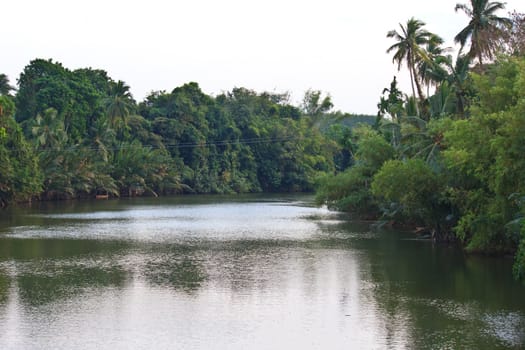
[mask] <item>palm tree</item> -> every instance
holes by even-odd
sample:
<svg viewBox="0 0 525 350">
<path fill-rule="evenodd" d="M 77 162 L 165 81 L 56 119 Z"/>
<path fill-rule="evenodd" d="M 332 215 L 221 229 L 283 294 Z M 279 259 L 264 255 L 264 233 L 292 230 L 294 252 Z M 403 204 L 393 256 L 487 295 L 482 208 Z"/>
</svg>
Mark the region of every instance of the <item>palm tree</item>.
<svg viewBox="0 0 525 350">
<path fill-rule="evenodd" d="M 444 58 L 444 55 L 450 48 L 443 48 L 442 45 L 445 41 L 439 36 L 434 34 L 430 37 L 426 47 L 426 59 L 420 59 L 417 63 L 417 69 L 422 82 L 426 83 L 427 91 L 427 96 L 431 95 L 429 91 L 431 85 L 436 85 L 442 82 L 445 70 L 441 65 Z"/>
<path fill-rule="evenodd" d="M 400 25 L 401 31 L 399 34 L 396 30 L 392 30 L 387 33 L 387 38 L 394 38 L 397 42 L 387 49 L 387 53 L 394 51 L 393 62 L 398 64 L 398 69 L 399 71 L 402 65 L 405 61 L 410 74 L 410 76 L 413 96 L 416 96 L 414 84 L 416 87 L 420 100 L 424 100 L 424 96 L 416 69 L 417 62 L 424 60 L 429 60 L 423 46 L 428 44 L 433 35 L 433 34 L 423 29 L 425 23 L 414 18 L 412 18 L 407 21 L 406 26 Z M 419 110 L 416 111 L 419 115 Z"/>
<path fill-rule="evenodd" d="M 127 117 L 130 115 L 134 108 L 135 102 L 130 92 L 130 87 L 124 82 L 119 80 L 119 81 L 111 85 L 109 95 L 104 101 L 106 109 L 107 116 L 112 127 L 117 128 L 120 123 L 126 125 Z"/>
<path fill-rule="evenodd" d="M 454 41 L 461 45 L 461 50 L 465 47 L 468 41 L 470 41 L 470 49 L 467 55 L 471 60 L 477 57 L 481 66 L 483 63 L 483 57 L 492 58 L 497 44 L 493 39 L 495 34 L 501 31 L 501 26 L 509 26 L 513 24 L 509 18 L 495 16 L 496 11 L 505 9 L 505 3 L 496 1 L 482 0 L 470 0 L 470 4 L 456 4 L 455 9 L 456 12 L 460 10 L 464 12 L 470 19 L 468 25 L 464 28 L 455 36 Z"/>
<path fill-rule="evenodd" d="M 455 113 L 460 116 L 464 117 L 469 104 L 469 88 L 471 85 L 469 82 L 469 64 L 470 60 L 467 56 L 458 55 L 454 64 L 453 65 L 451 56 L 448 59 L 450 74 L 447 78 L 448 83 L 451 85 L 456 96 L 456 109 Z"/>
<path fill-rule="evenodd" d="M 398 89 L 397 82 L 397 78 L 394 76 L 393 80 L 390 85 L 390 88 L 385 88 L 383 91 L 383 96 L 380 97 L 380 101 L 377 106 L 378 108 L 378 117 L 382 118 L 383 116 L 388 115 L 393 122 L 398 123 L 400 117 L 404 111 L 403 105 L 404 101 L 404 97 L 402 92 Z M 388 94 L 385 99 L 384 96 L 387 92 Z"/>
<path fill-rule="evenodd" d="M 67 135 L 64 129 L 64 124 L 63 119 L 59 117 L 57 110 L 53 108 L 48 108 L 42 113 L 44 114 L 39 113 L 33 123 L 31 130 L 37 145 L 40 149 L 60 149 L 67 141 Z"/>
<path fill-rule="evenodd" d="M 322 118 L 333 106 L 330 95 L 328 95 L 323 98 L 321 97 L 322 93 L 321 91 L 313 90 L 310 89 L 305 92 L 303 99 L 302 105 L 302 109 L 305 115 L 309 116 L 310 120 L 309 121 L 310 126 L 319 126 Z"/>
</svg>

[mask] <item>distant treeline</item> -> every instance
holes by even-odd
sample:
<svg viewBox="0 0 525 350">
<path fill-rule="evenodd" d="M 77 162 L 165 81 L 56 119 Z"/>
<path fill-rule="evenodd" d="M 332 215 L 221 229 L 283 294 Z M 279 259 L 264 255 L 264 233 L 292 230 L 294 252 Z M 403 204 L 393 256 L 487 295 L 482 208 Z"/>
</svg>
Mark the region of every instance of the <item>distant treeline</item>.
<svg viewBox="0 0 525 350">
<path fill-rule="evenodd" d="M 152 195 L 182 193 L 216 193 L 313 191 L 315 179 L 321 174 L 332 173 L 349 165 L 349 159 L 344 148 L 336 139 L 346 125 L 353 126 L 354 116 L 330 111 L 333 107 L 330 98 L 317 91 L 307 91 L 300 106 L 291 105 L 287 94 L 259 93 L 240 87 L 214 97 L 204 94 L 196 83 L 188 83 L 169 92 L 153 92 L 140 103 L 136 102 L 125 82 L 112 80 L 105 71 L 96 69 L 70 70 L 51 60 L 36 59 L 26 66 L 19 78 L 17 90 L 10 86 L 5 75 L 1 75 L 0 106 L 0 204 L 38 199 L 65 199 L 91 197 L 98 195 L 119 196 Z M 373 123 L 375 116 L 358 116 L 357 120 Z"/>
</svg>

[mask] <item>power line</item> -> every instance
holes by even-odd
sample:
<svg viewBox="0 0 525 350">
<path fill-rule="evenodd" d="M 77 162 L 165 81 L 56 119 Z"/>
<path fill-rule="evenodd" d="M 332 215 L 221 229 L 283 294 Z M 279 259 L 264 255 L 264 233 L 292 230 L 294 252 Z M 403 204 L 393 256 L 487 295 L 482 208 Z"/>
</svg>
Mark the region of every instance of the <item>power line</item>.
<svg viewBox="0 0 525 350">
<path fill-rule="evenodd" d="M 159 145 L 137 145 L 131 144 L 108 147 L 104 147 L 108 151 L 116 151 L 128 149 L 134 149 L 140 147 L 154 149 L 172 149 L 195 148 L 204 148 L 238 145 L 250 145 L 257 144 L 278 143 L 292 141 L 299 141 L 304 139 L 303 137 L 291 136 L 286 137 L 260 138 L 251 138 L 232 140 L 224 140 L 209 142 L 196 142 L 178 143 Z M 63 148 L 61 147 L 49 147 L 45 149 L 36 150 L 37 153 L 46 151 L 47 150 L 73 150 L 77 149 L 97 151 L 103 147 L 89 146 L 85 146 L 79 144 Z M 13 147 L 8 148 L 8 150 L 17 150 Z"/>
</svg>

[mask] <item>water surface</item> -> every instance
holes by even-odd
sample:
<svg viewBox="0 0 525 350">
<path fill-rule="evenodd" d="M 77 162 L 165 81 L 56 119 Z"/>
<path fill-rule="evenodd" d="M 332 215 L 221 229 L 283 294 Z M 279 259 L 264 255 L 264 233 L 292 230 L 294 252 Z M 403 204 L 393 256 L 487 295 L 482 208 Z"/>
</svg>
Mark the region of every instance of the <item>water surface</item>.
<svg viewBox="0 0 525 350">
<path fill-rule="evenodd" d="M 310 198 L 303 196 L 260 196 L 194 197 L 62 203 L 51 203 L 31 208 L 12 208 L 0 214 L 0 349 L 412 349 L 516 349 L 525 347 L 525 288 L 512 281 L 511 260 L 464 256 L 460 250 L 414 239 L 411 233 L 375 230 L 370 223 L 348 221 L 346 217 L 311 205 Z"/>
</svg>

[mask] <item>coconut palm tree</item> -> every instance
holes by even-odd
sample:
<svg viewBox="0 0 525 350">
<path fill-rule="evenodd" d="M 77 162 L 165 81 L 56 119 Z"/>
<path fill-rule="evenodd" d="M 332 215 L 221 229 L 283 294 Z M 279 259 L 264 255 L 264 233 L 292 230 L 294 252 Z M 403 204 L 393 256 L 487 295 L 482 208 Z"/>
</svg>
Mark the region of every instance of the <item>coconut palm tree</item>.
<svg viewBox="0 0 525 350">
<path fill-rule="evenodd" d="M 456 109 L 455 113 L 461 117 L 464 117 L 469 105 L 469 92 L 471 84 L 469 82 L 470 77 L 469 72 L 470 72 L 469 65 L 470 59 L 466 56 L 458 55 L 454 64 L 451 57 L 448 58 L 448 62 L 450 73 L 447 79 L 448 82 L 451 86 L 456 96 Z"/>
<path fill-rule="evenodd" d="M 161 182 L 164 187 L 170 187 L 175 189 L 184 187 L 179 183 L 180 179 L 171 168 L 173 162 L 167 151 L 144 146 L 137 139 L 130 142 L 123 142 L 119 144 L 110 161 L 112 165 L 111 175 L 118 185 L 123 193 L 129 196 L 133 196 L 145 191 L 152 195 L 157 196 L 155 189 L 160 187 Z"/>
<path fill-rule="evenodd" d="M 428 59 L 427 55 L 423 47 L 428 44 L 431 39 L 433 34 L 423 29 L 425 23 L 414 18 L 410 18 L 405 25 L 399 23 L 401 31 L 392 30 L 387 33 L 387 38 L 394 38 L 397 42 L 387 49 L 387 53 L 394 51 L 393 62 L 398 64 L 398 71 L 405 62 L 409 71 L 413 96 L 416 96 L 416 87 L 420 100 L 424 100 L 424 95 L 421 87 L 420 80 L 416 70 L 417 62 Z M 419 115 L 419 110 L 416 111 Z"/>
<path fill-rule="evenodd" d="M 496 1 L 482 0 L 470 0 L 470 4 L 456 4 L 455 11 L 463 11 L 470 19 L 468 25 L 464 28 L 455 36 L 454 41 L 461 45 L 461 51 L 470 40 L 470 48 L 467 56 L 472 60 L 477 57 L 480 65 L 483 65 L 483 56 L 492 59 L 497 44 L 494 39 L 494 33 L 500 32 L 502 26 L 508 26 L 512 25 L 511 19 L 497 16 L 496 11 L 505 9 L 505 3 Z"/>
<path fill-rule="evenodd" d="M 421 81 L 425 83 L 427 90 L 427 96 L 430 96 L 430 88 L 433 84 L 435 86 L 443 81 L 442 77 L 445 70 L 442 66 L 442 62 L 444 58 L 444 54 L 450 49 L 442 47 L 444 41 L 440 36 L 433 34 L 429 39 L 425 49 L 427 56 L 417 62 L 417 68 Z"/>
<path fill-rule="evenodd" d="M 93 152 L 93 158 L 104 163 L 108 163 L 111 151 L 115 145 L 115 130 L 109 127 L 109 122 L 104 119 L 100 119 L 95 121 L 91 127 L 90 130 L 91 137 L 86 138 L 86 146 L 90 148 Z"/>
<path fill-rule="evenodd" d="M 323 98 L 321 97 L 322 93 L 321 91 L 308 89 L 304 94 L 303 101 L 301 106 L 303 111 L 305 115 L 309 116 L 310 120 L 309 121 L 310 126 L 316 126 L 318 127 L 321 122 L 322 117 L 333 108 L 333 104 L 330 95 L 328 95 Z"/>
<path fill-rule="evenodd" d="M 135 106 L 135 102 L 131 94 L 129 86 L 124 82 L 119 80 L 118 82 L 112 84 L 110 88 L 110 92 L 108 97 L 104 99 L 104 105 L 106 109 L 107 116 L 111 126 L 116 129 L 121 124 L 127 125 L 126 124 L 127 117 L 131 114 Z"/>
<path fill-rule="evenodd" d="M 37 146 L 41 149 L 60 149 L 67 141 L 67 135 L 65 131 L 63 119 L 59 117 L 57 110 L 53 108 L 48 108 L 43 113 L 39 113 L 32 124 L 31 131 Z"/>
</svg>

